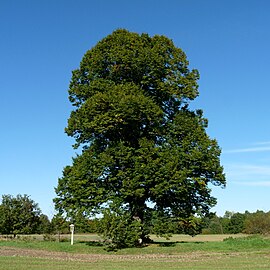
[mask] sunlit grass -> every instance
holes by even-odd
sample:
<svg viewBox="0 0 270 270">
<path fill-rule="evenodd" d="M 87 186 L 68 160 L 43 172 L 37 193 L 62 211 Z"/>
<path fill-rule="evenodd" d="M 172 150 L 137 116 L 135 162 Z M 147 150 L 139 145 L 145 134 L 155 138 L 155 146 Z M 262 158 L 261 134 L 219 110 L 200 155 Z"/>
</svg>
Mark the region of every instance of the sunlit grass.
<svg viewBox="0 0 270 270">
<path fill-rule="evenodd" d="M 76 240 L 72 247 L 69 242 L 50 242 L 35 238 L 20 238 L 24 240 L 0 241 L 0 254 L 1 256 L 1 248 L 12 248 L 27 249 L 30 254 L 11 256 L 10 257 L 4 256 L 0 257 L 0 270 L 9 270 L 18 269 L 22 270 L 41 269 L 116 269 L 178 269 L 253 269 L 268 268 L 270 264 L 270 239 L 266 237 L 256 236 L 245 236 L 241 235 L 237 238 L 229 236 L 224 240 L 218 235 L 193 238 L 189 241 L 187 236 L 175 235 L 169 242 L 159 238 L 154 243 L 142 248 L 132 248 L 120 250 L 113 252 L 107 252 L 100 242 L 93 241 L 94 235 L 84 235 Z M 36 250 L 50 252 L 51 256 L 44 258 L 40 255 L 35 255 L 31 254 L 31 250 Z"/>
<path fill-rule="evenodd" d="M 266 249 L 270 249 L 270 239 L 258 236 L 245 236 L 241 235 L 237 236 L 223 236 L 222 241 L 220 236 L 216 235 L 194 238 L 191 239 L 186 236 L 179 235 L 179 236 L 176 235 L 169 241 L 159 238 L 153 243 L 141 248 L 129 248 L 115 251 L 113 254 L 163 254 L 174 254 L 186 252 L 201 251 L 216 251 L 214 252 L 223 251 L 255 250 L 258 249 L 262 250 Z M 34 249 L 63 252 L 93 254 L 111 254 L 106 251 L 102 242 L 94 241 L 93 240 L 97 240 L 94 235 L 87 236 L 86 234 L 83 238 L 77 238 L 72 247 L 68 241 L 62 242 L 54 242 L 29 239 L 6 241 L 0 241 L 0 246 L 9 246 Z"/>
</svg>

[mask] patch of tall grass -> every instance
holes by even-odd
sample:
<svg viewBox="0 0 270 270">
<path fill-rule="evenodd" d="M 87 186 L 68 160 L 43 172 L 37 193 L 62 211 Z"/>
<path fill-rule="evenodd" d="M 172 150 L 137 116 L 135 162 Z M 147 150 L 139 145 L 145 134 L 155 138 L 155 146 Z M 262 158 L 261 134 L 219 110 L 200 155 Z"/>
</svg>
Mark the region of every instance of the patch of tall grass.
<svg viewBox="0 0 270 270">
<path fill-rule="evenodd" d="M 230 246 L 235 248 L 244 249 L 261 249 L 270 248 L 270 239 L 262 236 L 260 235 L 255 235 L 251 236 L 237 238 L 229 237 L 230 238 L 225 238 L 223 241 L 226 246 Z"/>
</svg>

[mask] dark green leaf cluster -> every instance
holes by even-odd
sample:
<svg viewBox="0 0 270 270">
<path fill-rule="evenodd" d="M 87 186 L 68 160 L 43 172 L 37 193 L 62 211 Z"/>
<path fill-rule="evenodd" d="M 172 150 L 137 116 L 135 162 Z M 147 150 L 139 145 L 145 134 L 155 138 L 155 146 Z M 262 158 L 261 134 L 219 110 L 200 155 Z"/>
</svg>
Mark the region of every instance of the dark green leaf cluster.
<svg viewBox="0 0 270 270">
<path fill-rule="evenodd" d="M 148 209 L 152 208 L 169 216 L 187 220 L 195 214 L 205 215 L 217 200 L 211 196 L 209 184 L 225 186 L 225 177 L 219 160 L 220 149 L 216 141 L 209 138 L 206 133 L 207 121 L 204 117 L 201 110 L 193 111 L 189 109 L 189 102 L 198 96 L 198 71 L 188 69 L 189 64 L 183 51 L 175 46 L 171 40 L 164 36 L 155 36 L 133 33 L 120 29 L 105 38 L 84 55 L 79 69 L 73 71 L 68 97 L 75 108 L 69 118 L 66 133 L 76 139 L 75 147 L 82 147 L 82 154 L 73 159 L 73 164 L 66 167 L 56 189 L 57 196 L 55 200 L 56 208 L 70 216 L 75 216 L 78 212 L 86 214 L 96 214 L 112 202 L 126 208 L 131 219 L 141 221 L 141 238 L 144 238 L 144 226 L 146 222 Z"/>
<path fill-rule="evenodd" d="M 10 195 L 2 195 L 2 202 L 0 206 L 0 233 L 5 234 L 12 234 L 15 236 L 18 234 L 28 234 L 35 233 L 40 223 L 39 219 L 41 212 L 37 204 L 31 199 L 26 195 L 23 196 L 18 194 L 15 198 Z"/>
<path fill-rule="evenodd" d="M 142 225 L 140 219 L 133 219 L 128 212 L 124 207 L 120 207 L 116 208 L 111 206 L 103 211 L 103 218 L 99 222 L 99 226 L 98 231 L 102 236 L 107 246 L 107 250 L 113 250 L 122 248 L 138 246 L 142 240 L 141 239 L 141 229 Z"/>
</svg>

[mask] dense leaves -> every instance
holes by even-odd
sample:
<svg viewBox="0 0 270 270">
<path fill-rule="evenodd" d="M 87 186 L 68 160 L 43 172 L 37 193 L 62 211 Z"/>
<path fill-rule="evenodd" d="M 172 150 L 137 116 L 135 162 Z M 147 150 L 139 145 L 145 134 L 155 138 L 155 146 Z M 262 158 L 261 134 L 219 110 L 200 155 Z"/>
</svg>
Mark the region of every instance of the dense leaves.
<svg viewBox="0 0 270 270">
<path fill-rule="evenodd" d="M 254 213 L 248 215 L 244 221 L 244 231 L 245 233 L 254 234 L 269 234 L 270 232 L 270 212 L 264 213 L 266 212 L 260 211 L 258 211 Z"/>
<path fill-rule="evenodd" d="M 57 196 L 55 200 L 56 208 L 74 219 L 78 215 L 89 215 L 99 213 L 113 205 L 125 210 L 130 220 L 140 221 L 140 239 L 146 239 L 147 232 L 146 225 L 153 210 L 161 216 L 167 216 L 179 221 L 187 220 L 187 226 L 194 215 L 206 215 L 217 200 L 212 197 L 210 184 L 225 186 L 225 177 L 219 160 L 220 152 L 217 142 L 206 135 L 207 120 L 203 117 L 202 110 L 193 111 L 189 109 L 189 102 L 198 96 L 198 83 L 199 75 L 197 70 L 189 70 L 189 64 L 183 51 L 175 46 L 171 40 L 166 37 L 132 33 L 125 30 L 117 30 L 102 40 L 85 54 L 79 68 L 73 72 L 69 90 L 69 98 L 75 108 L 69 118 L 66 133 L 76 139 L 75 148 L 81 147 L 82 153 L 73 159 L 73 164 L 66 167 L 56 189 Z"/>
<path fill-rule="evenodd" d="M 142 227 L 141 221 L 137 219 L 133 219 L 127 210 L 121 207 L 117 208 L 114 207 L 103 210 L 103 218 L 99 220 L 99 225 L 98 232 L 102 235 L 105 242 L 108 246 L 109 250 L 118 249 L 116 248 L 132 247 L 140 244 L 141 238 L 141 225 Z"/>
<path fill-rule="evenodd" d="M 210 217 L 204 218 L 202 220 L 203 233 L 208 234 L 235 234 L 239 233 L 258 234 L 270 234 L 270 212 L 265 212 L 258 210 L 256 212 L 252 213 L 245 211 L 245 213 L 233 212 L 226 211 L 224 217 L 219 217 L 214 214 Z"/>
<path fill-rule="evenodd" d="M 15 198 L 10 195 L 2 195 L 2 202 L 0 206 L 0 233 L 5 234 L 12 234 L 15 236 L 18 234 L 26 234 L 35 233 L 40 223 L 39 219 L 41 212 L 37 204 L 31 199 L 26 195 L 23 196 L 18 194 Z"/>
</svg>

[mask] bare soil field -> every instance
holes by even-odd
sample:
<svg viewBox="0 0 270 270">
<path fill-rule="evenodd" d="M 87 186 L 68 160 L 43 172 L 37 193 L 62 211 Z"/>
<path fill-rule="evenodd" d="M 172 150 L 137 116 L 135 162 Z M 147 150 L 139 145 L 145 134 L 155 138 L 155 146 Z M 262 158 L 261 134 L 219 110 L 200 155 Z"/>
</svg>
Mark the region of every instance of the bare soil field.
<svg viewBox="0 0 270 270">
<path fill-rule="evenodd" d="M 64 252 L 54 252 L 50 251 L 29 249 L 25 248 L 9 247 L 0 247 L 0 256 L 24 257 L 37 258 L 43 258 L 57 260 L 73 261 L 90 262 L 105 261 L 103 260 L 112 261 L 139 261 L 137 260 L 145 261 L 174 262 L 183 262 L 208 261 L 212 259 L 217 260 L 226 257 L 237 257 L 250 256 L 252 252 L 232 252 L 228 253 L 218 252 L 205 252 L 199 251 L 190 253 L 174 254 L 173 255 L 167 254 L 154 254 L 132 255 L 98 254 L 76 254 Z M 270 253 L 266 255 L 270 258 Z"/>
</svg>

